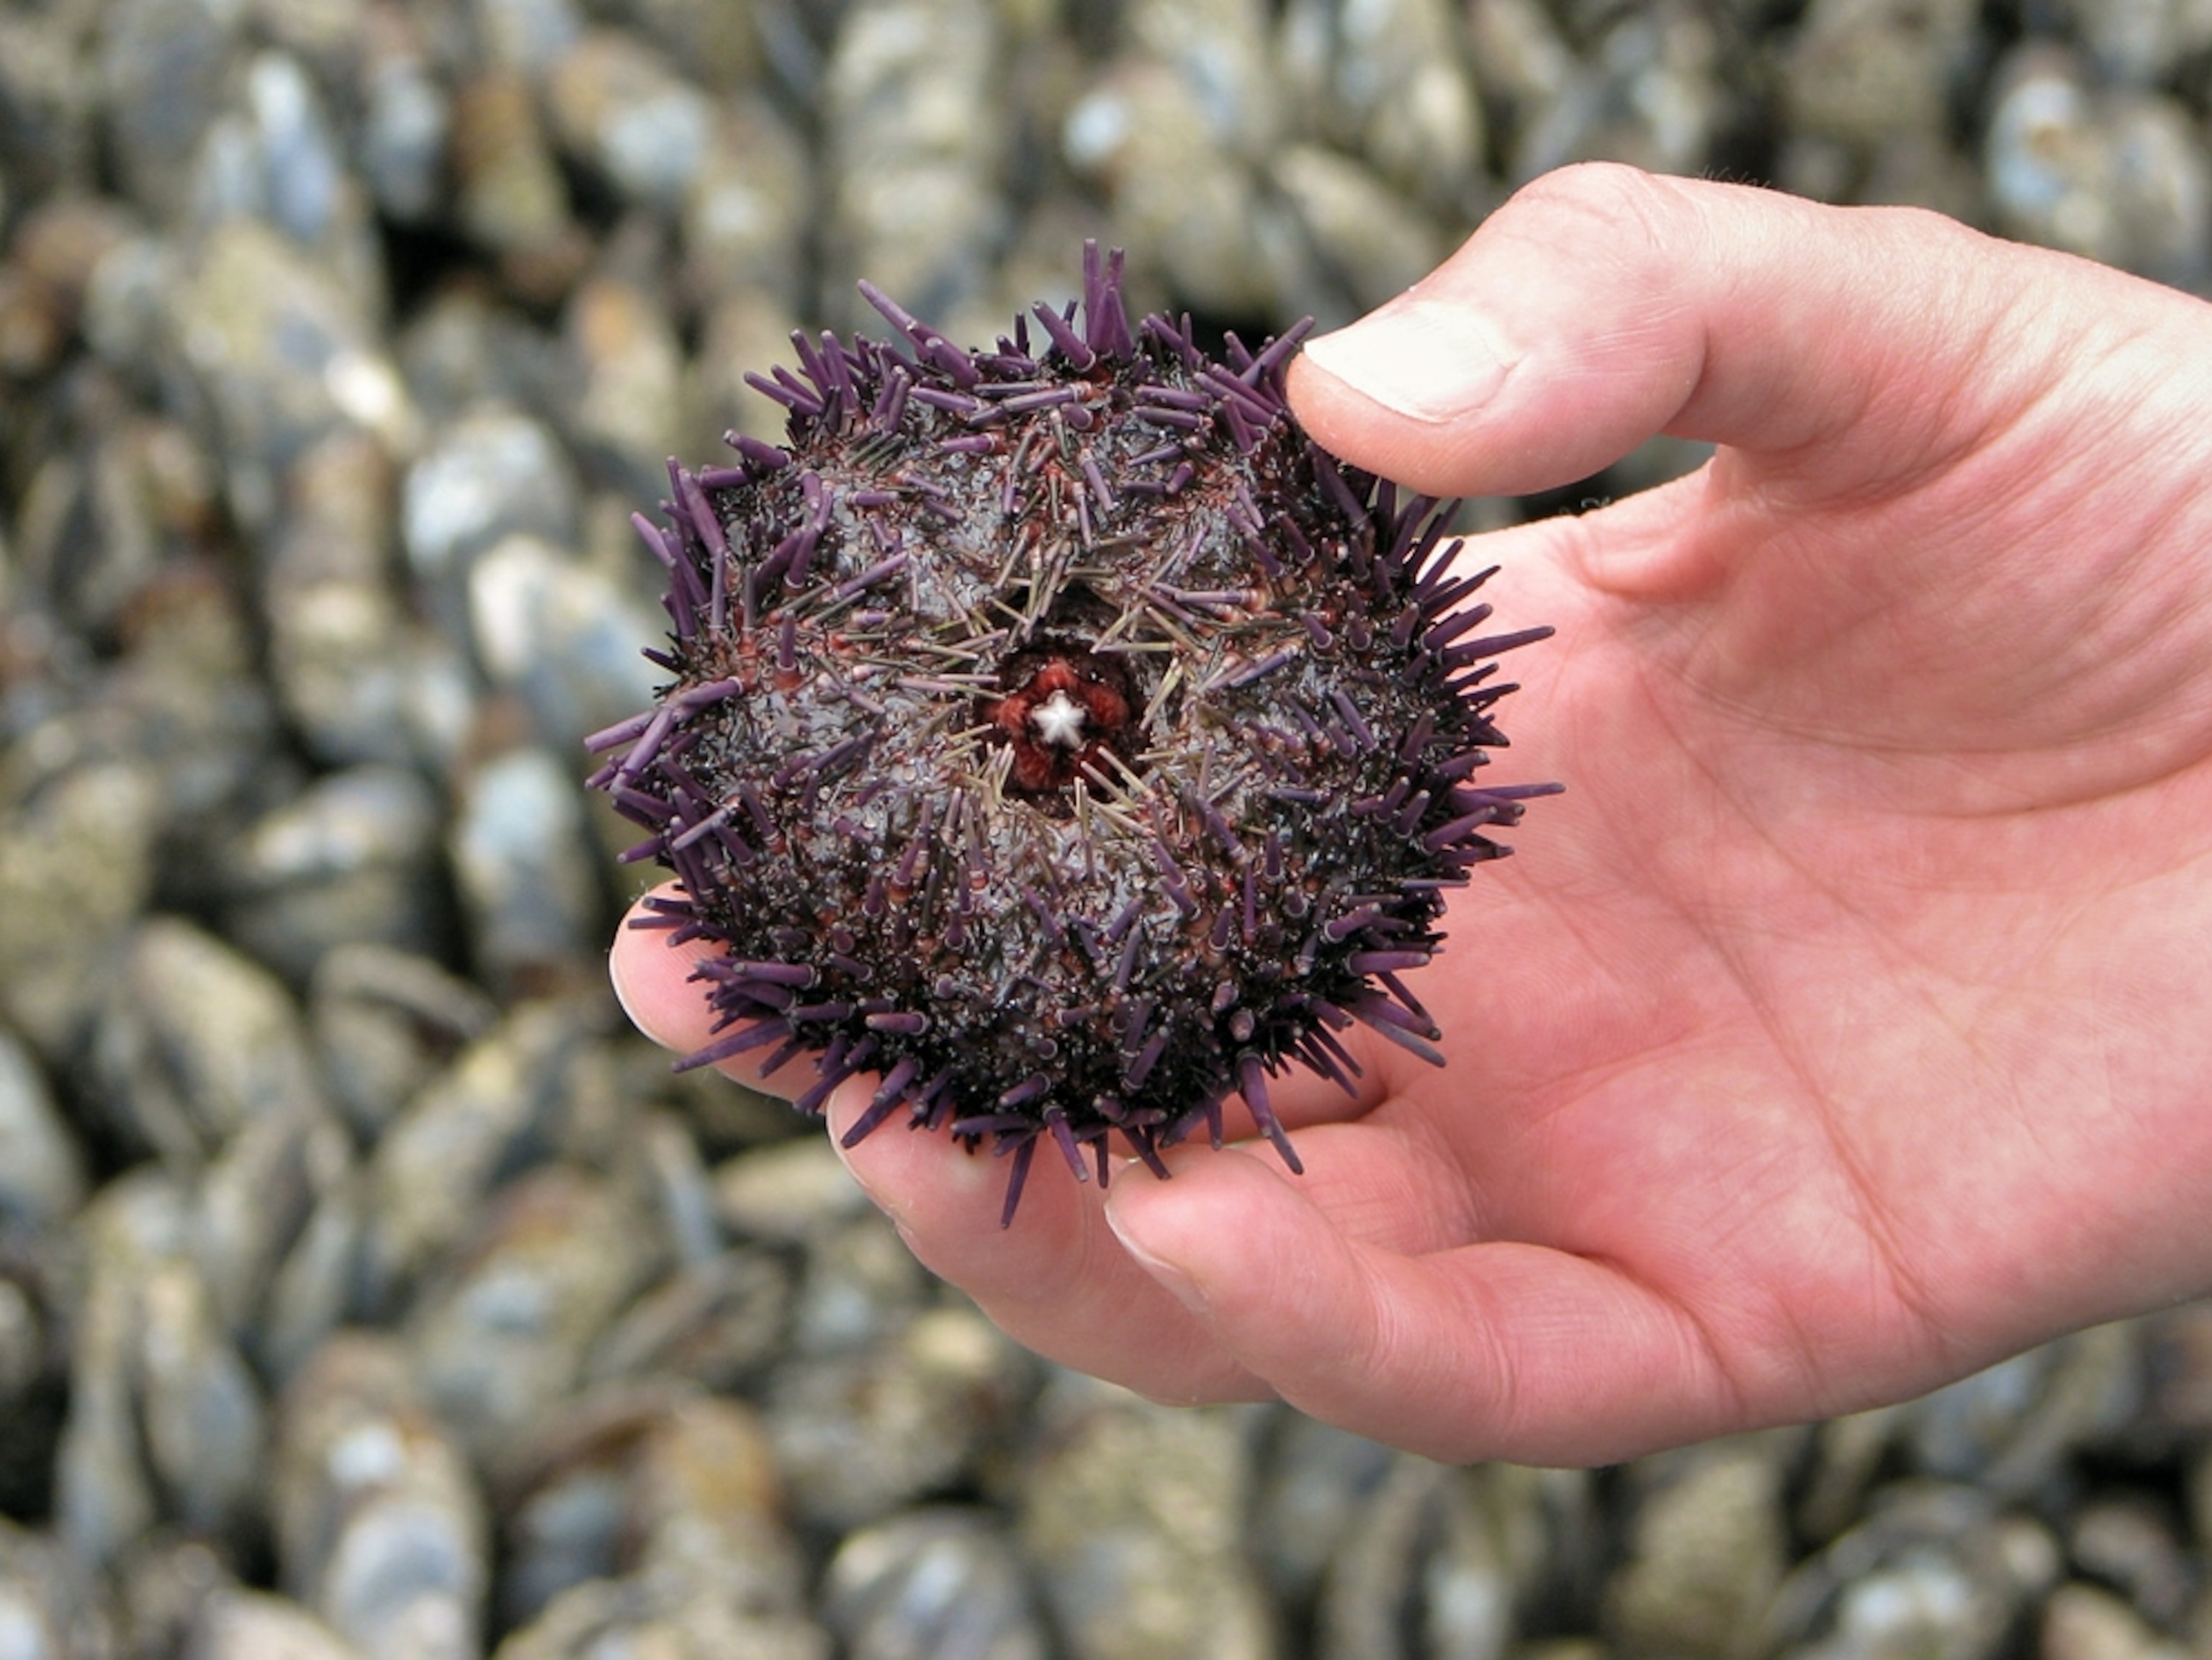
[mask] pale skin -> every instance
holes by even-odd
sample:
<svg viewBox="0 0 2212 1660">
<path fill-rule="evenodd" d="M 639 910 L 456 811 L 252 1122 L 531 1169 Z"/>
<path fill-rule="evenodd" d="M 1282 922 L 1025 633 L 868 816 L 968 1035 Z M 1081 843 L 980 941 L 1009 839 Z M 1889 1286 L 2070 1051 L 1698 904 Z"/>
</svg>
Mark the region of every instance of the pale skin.
<svg viewBox="0 0 2212 1660">
<path fill-rule="evenodd" d="M 1414 984 L 1444 1028 L 1444 1069 L 1370 1040 L 1357 1098 L 1310 1075 L 1273 1086 L 1308 1172 L 1293 1178 L 1262 1143 L 1171 1153 L 1172 1180 L 1122 1168 L 1104 1194 L 1040 1157 L 1013 1229 L 998 1227 L 1005 1165 L 932 1136 L 882 1130 L 844 1155 L 920 1257 L 1036 1351 L 1170 1402 L 1280 1397 L 1316 1417 L 1435 1457 L 1581 1463 L 1908 1397 L 2064 1331 L 2212 1291 L 2212 306 L 1911 210 L 1828 209 L 1757 191 L 1593 167 L 1551 175 L 1495 213 L 1449 263 L 1373 317 L 1312 345 L 1290 375 L 1297 415 L 1334 452 L 1419 488 L 1453 496 L 1525 493 L 1583 477 L 1662 431 L 1720 445 L 1703 470 L 1607 508 L 1481 537 L 1462 557 L 1505 567 L 1488 590 L 1506 627 L 1553 622 L 1558 638 L 1516 654 L 1496 779 L 1564 780 L 1450 906 L 1446 951 Z M 613 960 L 618 989 L 645 1030 L 678 1050 L 702 1040 L 708 1016 L 684 954 L 626 930 Z M 859 1116 L 872 1086 L 854 1080 L 830 1105 L 832 1136 Z M 803 1063 L 767 1081 L 796 1094 Z"/>
</svg>

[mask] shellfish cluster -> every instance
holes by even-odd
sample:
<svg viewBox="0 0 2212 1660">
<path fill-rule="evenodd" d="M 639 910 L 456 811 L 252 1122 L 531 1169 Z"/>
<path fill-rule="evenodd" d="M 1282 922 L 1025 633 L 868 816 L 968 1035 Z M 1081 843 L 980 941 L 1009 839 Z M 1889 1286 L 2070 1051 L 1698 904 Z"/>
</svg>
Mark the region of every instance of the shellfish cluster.
<svg viewBox="0 0 2212 1660">
<path fill-rule="evenodd" d="M 605 994 L 606 938 L 653 863 L 614 863 L 641 831 L 582 785 L 581 739 L 647 706 L 671 674 L 637 652 L 672 623 L 627 518 L 727 426 L 782 449 L 789 412 L 737 373 L 787 355 L 793 326 L 881 329 L 852 283 L 864 271 L 960 341 L 988 341 L 1029 297 L 1083 298 L 1073 252 L 1089 234 L 1127 248 L 1124 295 L 1256 341 L 1310 312 L 1331 327 L 1421 276 L 1518 180 L 1589 155 L 1759 179 L 1834 200 L 1911 200 L 2195 288 L 2212 271 L 2207 9 L 2168 0 L 1810 0 L 1784 5 L 1475 0 L 54 0 L 0 5 L 0 1651 L 45 1660 L 580 1660 L 620 1652 L 742 1660 L 1332 1660 L 1444 1653 L 1539 1660 L 1739 1653 L 1767 1660 L 2158 1660 L 2212 1650 L 2212 1305 L 2077 1335 L 1913 1403 L 1589 1471 L 1442 1468 L 1269 1408 L 1172 1410 L 1042 1366 L 916 1265 L 807 1122 L 716 1075 L 674 1075 Z M 1010 654 L 963 715 L 1015 797 L 1038 806 L 1138 758 L 1144 683 Z M 1621 495 L 1695 458 L 1650 449 L 1567 496 Z M 1559 503 L 1472 503 L 1486 526 Z"/>
</svg>

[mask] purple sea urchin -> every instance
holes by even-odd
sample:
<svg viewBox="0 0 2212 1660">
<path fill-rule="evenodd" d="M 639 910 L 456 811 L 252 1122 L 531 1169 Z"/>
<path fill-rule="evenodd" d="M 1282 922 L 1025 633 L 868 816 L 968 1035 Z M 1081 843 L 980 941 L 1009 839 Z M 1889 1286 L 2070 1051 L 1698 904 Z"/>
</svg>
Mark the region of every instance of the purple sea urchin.
<svg viewBox="0 0 2212 1660">
<path fill-rule="evenodd" d="M 1120 258 L 1087 246 L 1080 307 L 1036 306 L 993 351 L 966 352 L 864 284 L 898 340 L 793 336 L 800 366 L 750 379 L 790 410 L 786 448 L 736 437 L 737 465 L 672 472 L 663 525 L 636 522 L 668 574 L 672 649 L 648 654 L 674 677 L 656 706 L 591 740 L 611 756 L 592 781 L 652 834 L 626 857 L 659 859 L 679 880 L 649 923 L 726 948 L 700 966 L 720 1034 L 683 1066 L 767 1050 L 766 1068 L 813 1051 L 819 1075 L 797 1105 L 817 1112 L 839 1081 L 866 1070 L 882 1081 L 848 1142 L 896 1117 L 1012 1154 L 1008 1222 L 1040 1137 L 1050 1136 L 1082 1179 L 1089 1146 L 1103 1183 L 1112 1131 L 1146 1161 L 1201 1124 L 1219 1141 L 1222 1101 L 1236 1092 L 1292 1170 L 1301 1166 L 1268 1102 L 1267 1080 L 1294 1060 L 1346 1085 L 1358 1067 L 1336 1035 L 1356 1020 L 1434 1062 L 1438 1030 L 1401 977 L 1435 954 L 1443 893 L 1505 850 L 1489 835 L 1553 786 L 1474 783 L 1493 746 L 1496 656 L 1551 630 L 1480 635 L 1488 606 L 1462 604 L 1490 573 L 1452 574 L 1448 507 L 1335 463 L 1299 433 L 1283 403 L 1282 369 L 1304 330 L 1209 361 L 1183 324 L 1154 315 L 1133 330 L 1119 295 Z"/>
</svg>

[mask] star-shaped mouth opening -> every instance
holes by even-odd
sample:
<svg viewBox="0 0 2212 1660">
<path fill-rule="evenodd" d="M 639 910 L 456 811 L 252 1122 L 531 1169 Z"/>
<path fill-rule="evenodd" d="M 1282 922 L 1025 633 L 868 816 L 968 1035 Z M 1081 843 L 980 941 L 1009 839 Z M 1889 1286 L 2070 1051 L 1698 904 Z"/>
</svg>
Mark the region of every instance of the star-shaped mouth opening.
<svg viewBox="0 0 2212 1660">
<path fill-rule="evenodd" d="M 1012 753 L 1008 787 L 1035 797 L 1068 792 L 1079 779 L 1093 790 L 1111 791 L 1118 777 L 1129 770 L 1135 713 L 1127 670 L 1118 661 L 1074 645 L 1048 645 L 1018 654 L 1007 663 L 1002 695 L 980 700 L 979 718 Z"/>
</svg>

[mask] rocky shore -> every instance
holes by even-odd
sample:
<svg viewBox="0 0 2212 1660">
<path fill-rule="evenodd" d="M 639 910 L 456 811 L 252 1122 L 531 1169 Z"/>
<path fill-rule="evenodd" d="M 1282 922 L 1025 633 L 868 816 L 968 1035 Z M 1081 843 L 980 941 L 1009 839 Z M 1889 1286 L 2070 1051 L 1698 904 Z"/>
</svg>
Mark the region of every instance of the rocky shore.
<svg viewBox="0 0 2212 1660">
<path fill-rule="evenodd" d="M 0 6 L 0 1655 L 6 1660 L 2168 1660 L 2212 1653 L 2212 1307 L 2083 1333 L 1909 1405 L 1583 1473 L 1432 1466 L 1268 1408 L 1171 1411 L 1040 1363 L 914 1264 L 806 1123 L 716 1078 L 674 1077 L 605 991 L 604 946 L 639 871 L 614 861 L 632 834 L 584 790 L 581 738 L 652 694 L 658 588 L 626 521 L 730 427 L 773 439 L 780 414 L 740 374 L 787 359 L 792 328 L 864 325 L 863 274 L 956 336 L 986 340 L 1031 299 L 1071 296 L 1085 237 L 1127 246 L 1132 299 L 1255 338 L 1306 314 L 1340 323 L 1413 281 L 1522 179 L 1589 156 L 1753 180 L 1837 201 L 1911 201 L 2197 290 L 2212 282 L 2212 6 L 2173 0 L 5 0 Z M 1484 523 L 1638 488 L 1698 458 L 1661 443 L 1547 502 L 1483 505 Z"/>
</svg>

